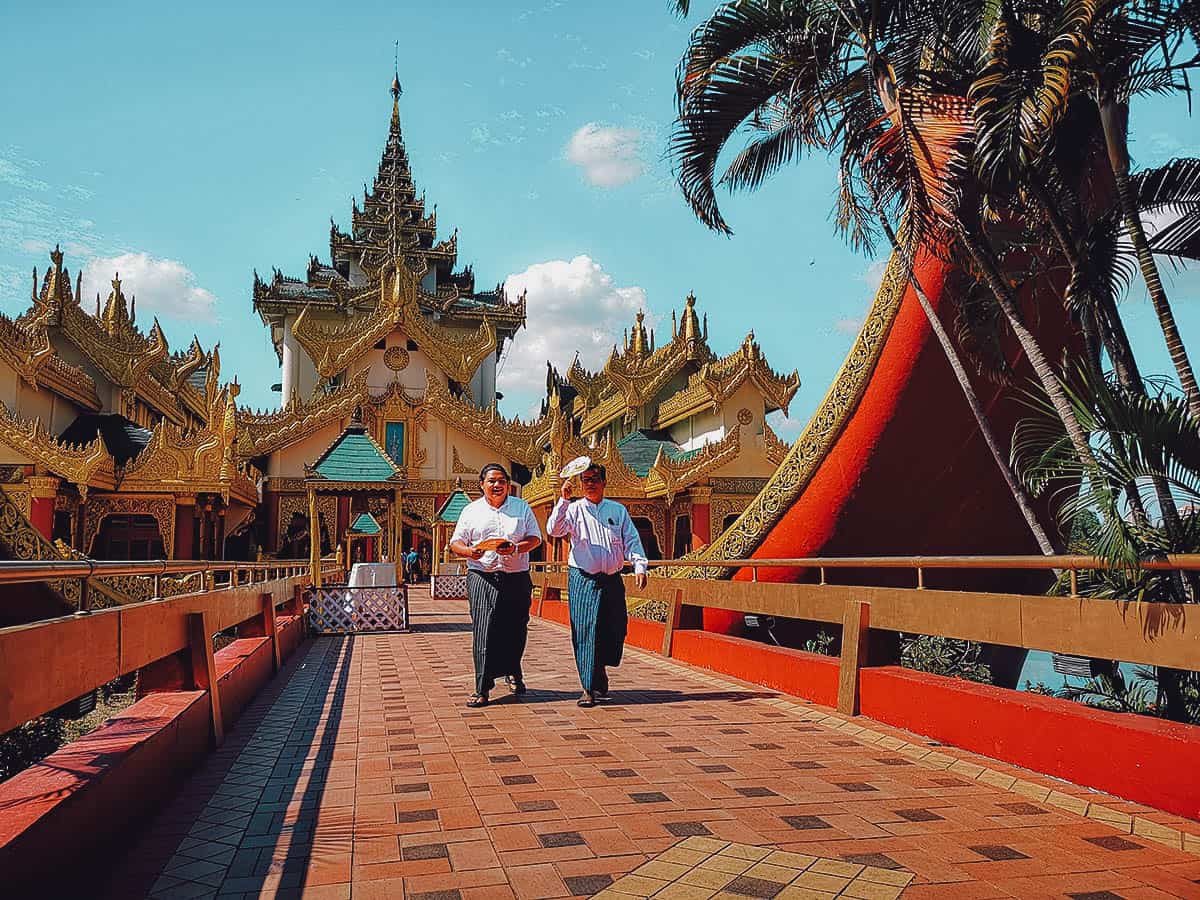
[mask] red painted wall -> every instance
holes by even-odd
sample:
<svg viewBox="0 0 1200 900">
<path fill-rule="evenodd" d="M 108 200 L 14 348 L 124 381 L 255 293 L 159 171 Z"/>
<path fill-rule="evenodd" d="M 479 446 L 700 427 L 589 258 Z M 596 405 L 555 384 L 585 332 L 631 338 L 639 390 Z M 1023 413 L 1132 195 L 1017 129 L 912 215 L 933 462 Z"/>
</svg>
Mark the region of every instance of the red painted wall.
<svg viewBox="0 0 1200 900">
<path fill-rule="evenodd" d="M 679 661 L 728 675 L 829 706 L 836 706 L 839 674 L 837 659 L 794 649 L 772 646 L 740 638 L 698 630 L 678 630 L 673 635 L 671 656 Z"/>
<path fill-rule="evenodd" d="M 861 675 L 861 712 L 865 716 L 922 734 L 948 744 L 1195 819 L 1200 819 L 1200 727 L 1093 709 L 1070 701 L 993 687 L 893 667 L 863 668 Z"/>
<path fill-rule="evenodd" d="M 50 755 L 45 760 L 0 784 L 0 871 L 3 875 L 2 895 L 24 896 L 35 891 L 46 897 L 87 890 L 71 880 L 88 878 L 88 865 L 98 863 L 104 850 L 161 805 L 161 801 L 208 753 L 211 740 L 210 712 L 207 691 L 171 690 L 146 695 L 93 732 Z M 273 653 L 267 637 L 238 639 L 214 654 L 226 731 L 233 727 L 237 716 L 273 675 Z M 305 637 L 302 617 L 280 615 L 276 621 L 281 657 L 287 657 Z M 70 854 L 72 866 L 63 867 L 64 852 Z"/>
<path fill-rule="evenodd" d="M 57 886 L 46 882 L 47 873 L 56 873 L 63 878 L 86 877 L 85 850 L 97 841 L 123 836 L 136 822 L 152 812 L 209 750 L 209 710 L 205 691 L 154 694 L 135 703 L 103 726 L 0 785 L 0 872 L 4 873 L 3 893 L 10 896 L 61 896 Z"/>
</svg>

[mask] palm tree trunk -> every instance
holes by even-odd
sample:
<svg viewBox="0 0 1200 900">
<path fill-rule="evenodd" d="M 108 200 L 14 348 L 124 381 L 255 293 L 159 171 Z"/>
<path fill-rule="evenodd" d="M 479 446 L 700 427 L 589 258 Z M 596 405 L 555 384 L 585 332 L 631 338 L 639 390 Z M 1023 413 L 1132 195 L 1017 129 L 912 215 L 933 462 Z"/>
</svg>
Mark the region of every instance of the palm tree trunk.
<svg viewBox="0 0 1200 900">
<path fill-rule="evenodd" d="M 1098 327 L 1100 337 L 1113 360 L 1118 382 L 1127 390 L 1145 396 L 1145 390 L 1129 340 L 1112 297 L 1107 291 L 1097 290 L 1084 268 L 1078 246 L 1072 239 L 1069 226 L 1055 202 L 1041 183 L 1034 176 L 1030 181 L 1031 189 L 1048 221 L 1051 230 L 1072 271 L 1072 283 L 1082 284 L 1085 295 L 1076 306 L 1082 309 L 1084 318 Z M 1182 530 L 1182 524 L 1165 478 L 1159 475 L 1150 478 L 1169 534 L 1176 537 Z M 1150 521 L 1136 483 L 1132 482 L 1124 486 L 1135 522 L 1141 527 L 1149 527 Z M 1098 359 L 1092 364 L 1098 377 L 1103 375 Z M 1122 435 L 1110 434 L 1112 442 L 1123 442 Z"/>
<path fill-rule="evenodd" d="M 876 215 L 894 251 L 901 256 L 911 285 L 971 410 L 981 434 L 1003 477 L 1009 490 L 1044 556 L 1055 555 L 1058 551 L 1040 522 L 1027 492 L 1017 479 L 992 429 L 959 355 L 922 286 L 915 270 L 915 260 L 907 247 L 902 247 L 888 219 L 876 200 L 875 205 Z"/>
<path fill-rule="evenodd" d="M 1125 116 L 1127 111 L 1112 99 L 1097 100 L 1108 153 L 1127 233 L 1131 241 L 1169 352 L 1193 418 L 1200 422 L 1200 391 L 1184 344 L 1180 335 L 1136 206 L 1133 201 L 1130 185 Z"/>
<path fill-rule="evenodd" d="M 1012 292 L 991 256 L 961 223 L 958 229 L 958 237 L 995 297 L 1053 407 L 1058 415 L 1078 458 L 1090 469 L 1097 469 L 1098 465 L 1088 443 L 1087 437 L 1053 368 L 1031 331 L 1025 325 Z"/>
</svg>

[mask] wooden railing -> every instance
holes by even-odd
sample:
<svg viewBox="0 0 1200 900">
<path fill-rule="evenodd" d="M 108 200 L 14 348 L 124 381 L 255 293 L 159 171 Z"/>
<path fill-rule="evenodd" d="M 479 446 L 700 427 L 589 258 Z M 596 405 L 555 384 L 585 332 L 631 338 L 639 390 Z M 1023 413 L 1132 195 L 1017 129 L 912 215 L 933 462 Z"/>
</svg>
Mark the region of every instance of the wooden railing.
<svg viewBox="0 0 1200 900">
<path fill-rule="evenodd" d="M 276 642 L 276 610 L 283 604 L 293 616 L 302 614 L 302 589 L 311 582 L 308 562 L 286 561 L 247 563 L 198 561 L 111 562 L 103 561 L 0 562 L 0 585 L 49 579 L 86 578 L 97 575 L 138 575 L 154 578 L 184 572 L 204 572 L 204 591 L 93 611 L 0 629 L 0 734 L 56 708 L 123 675 L 156 666 L 179 675 L 180 683 L 210 692 L 214 734 L 219 743 L 222 728 L 219 700 L 216 694 L 212 636 L 241 625 Z M 331 574 L 335 565 L 331 560 L 324 568 Z"/>
<path fill-rule="evenodd" d="M 1072 587 L 1076 585 L 1075 572 L 1107 568 L 1105 561 L 1085 556 L 999 556 L 991 557 L 896 557 L 654 561 L 646 588 L 637 589 L 631 576 L 624 579 L 629 596 L 661 601 L 668 605 L 661 652 L 668 656 L 685 607 L 703 607 L 840 625 L 843 634 L 838 699 L 839 710 L 850 715 L 858 712 L 859 670 L 865 665 L 890 664 L 893 660 L 868 660 L 868 636 L 871 630 L 936 636 L 1165 667 L 1200 670 L 1200 606 L 1057 596 L 932 589 L 923 586 L 926 569 L 988 570 L 1056 570 L 1069 573 Z M 872 569 L 907 569 L 913 572 L 914 587 L 829 584 L 825 574 L 831 569 L 854 569 L 857 577 Z M 566 565 L 559 563 L 533 563 L 535 587 L 540 585 L 542 601 L 564 596 L 567 585 Z M 751 581 L 711 580 L 655 576 L 654 569 L 693 567 L 751 570 Z M 818 583 L 763 582 L 757 579 L 759 569 L 802 569 L 818 573 Z M 1200 555 L 1192 554 L 1141 563 L 1138 568 L 1159 571 L 1200 571 Z"/>
</svg>

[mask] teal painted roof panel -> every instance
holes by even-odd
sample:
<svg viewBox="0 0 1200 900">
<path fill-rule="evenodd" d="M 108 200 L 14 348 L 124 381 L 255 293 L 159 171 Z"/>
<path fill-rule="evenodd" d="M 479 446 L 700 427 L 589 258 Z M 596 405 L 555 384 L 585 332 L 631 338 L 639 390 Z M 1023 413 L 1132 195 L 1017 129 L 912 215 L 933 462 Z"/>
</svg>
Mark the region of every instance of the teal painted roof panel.
<svg viewBox="0 0 1200 900">
<path fill-rule="evenodd" d="M 352 426 L 346 430 L 322 456 L 313 468 L 316 473 L 329 481 L 356 482 L 386 482 L 399 471 L 363 429 Z"/>
<path fill-rule="evenodd" d="M 699 449 L 684 451 L 672 441 L 651 436 L 642 431 L 635 431 L 618 441 L 617 447 L 625 463 L 640 477 L 646 477 L 657 456 L 659 449 L 663 447 L 668 457 L 676 461 L 686 461 L 700 453 Z"/>
<path fill-rule="evenodd" d="M 456 524 L 463 510 L 471 502 L 466 493 L 460 490 L 456 490 L 450 495 L 437 512 L 437 519 L 441 521 Z"/>
<path fill-rule="evenodd" d="M 369 513 L 361 513 L 354 521 L 350 527 L 349 533 L 367 535 L 375 535 L 381 533 L 382 529 L 376 519 Z"/>
</svg>

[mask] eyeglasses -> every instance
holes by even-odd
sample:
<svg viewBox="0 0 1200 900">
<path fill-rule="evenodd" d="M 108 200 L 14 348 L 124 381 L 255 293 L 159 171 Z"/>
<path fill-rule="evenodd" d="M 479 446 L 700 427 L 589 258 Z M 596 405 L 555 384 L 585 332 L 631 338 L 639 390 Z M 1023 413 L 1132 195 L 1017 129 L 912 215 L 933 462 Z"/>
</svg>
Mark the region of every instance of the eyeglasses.
<svg viewBox="0 0 1200 900">
<path fill-rule="evenodd" d="M 603 479 L 596 476 L 589 477 L 581 477 L 581 482 L 584 484 L 599 484 L 603 483 Z"/>
</svg>

